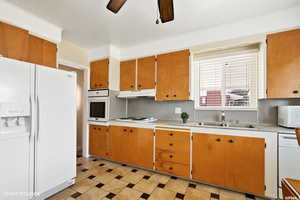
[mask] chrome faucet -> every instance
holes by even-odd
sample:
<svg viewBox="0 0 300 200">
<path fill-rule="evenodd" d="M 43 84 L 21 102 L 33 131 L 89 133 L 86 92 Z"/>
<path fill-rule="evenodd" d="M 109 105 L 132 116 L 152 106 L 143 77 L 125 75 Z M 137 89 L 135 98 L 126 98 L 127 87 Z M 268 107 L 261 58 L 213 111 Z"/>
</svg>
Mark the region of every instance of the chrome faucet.
<svg viewBox="0 0 300 200">
<path fill-rule="evenodd" d="M 222 124 L 224 126 L 226 126 L 226 117 L 224 109 L 223 112 L 222 110 L 220 115 L 221 117 L 220 116 Z"/>
</svg>

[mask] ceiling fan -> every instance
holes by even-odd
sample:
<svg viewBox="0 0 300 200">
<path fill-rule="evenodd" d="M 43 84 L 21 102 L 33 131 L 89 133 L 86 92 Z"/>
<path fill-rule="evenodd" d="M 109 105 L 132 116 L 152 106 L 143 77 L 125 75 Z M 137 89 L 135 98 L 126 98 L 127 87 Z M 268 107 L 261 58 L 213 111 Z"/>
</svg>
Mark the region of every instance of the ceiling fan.
<svg viewBox="0 0 300 200">
<path fill-rule="evenodd" d="M 158 0 L 158 6 L 160 15 L 160 19 L 162 23 L 164 23 L 175 20 L 174 19 L 174 11 L 173 0 Z M 125 3 L 128 0 L 110 0 L 106 8 L 114 13 L 117 13 Z"/>
</svg>

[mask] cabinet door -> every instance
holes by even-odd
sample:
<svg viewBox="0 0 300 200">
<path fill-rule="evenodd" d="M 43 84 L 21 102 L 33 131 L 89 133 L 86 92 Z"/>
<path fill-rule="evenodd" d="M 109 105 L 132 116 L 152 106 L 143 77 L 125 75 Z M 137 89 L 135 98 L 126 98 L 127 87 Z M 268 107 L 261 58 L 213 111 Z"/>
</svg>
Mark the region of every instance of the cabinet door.
<svg viewBox="0 0 300 200">
<path fill-rule="evenodd" d="M 4 45 L 4 29 L 3 24 L 4 23 L 0 22 L 0 55 L 4 56 L 5 52 Z"/>
<path fill-rule="evenodd" d="M 162 54 L 157 56 L 157 77 L 156 96 L 156 100 L 161 101 L 170 100 L 171 98 L 171 89 L 170 87 L 172 83 L 171 80 L 171 76 L 170 72 L 174 73 L 172 71 L 172 69 L 173 67 L 171 62 L 172 58 L 171 54 Z"/>
<path fill-rule="evenodd" d="M 90 125 L 89 128 L 89 154 L 93 155 L 97 155 L 98 153 L 99 146 L 99 142 L 97 142 L 97 137 L 98 131 L 96 126 L 92 125 Z"/>
<path fill-rule="evenodd" d="M 56 68 L 57 66 L 57 46 L 56 44 L 49 41 L 43 40 L 43 65 L 45 66 L 52 67 Z"/>
<path fill-rule="evenodd" d="M 91 89 L 104 89 L 108 88 L 109 82 L 109 59 L 107 58 L 108 59 L 98 60 L 90 63 L 91 71 L 91 76 L 90 85 Z"/>
<path fill-rule="evenodd" d="M 268 90 L 267 94 L 268 98 L 300 98 L 300 81 L 299 77 L 300 71 L 300 29 L 279 33 L 272 34 L 267 36 L 267 84 Z"/>
<path fill-rule="evenodd" d="M 188 100 L 189 98 L 189 62 L 189 57 L 190 55 L 189 50 L 182 50 L 184 51 L 180 51 L 172 53 L 172 65 L 173 63 L 172 71 L 168 72 L 172 75 L 171 78 L 171 99 L 174 100 Z"/>
<path fill-rule="evenodd" d="M 165 54 L 157 55 L 157 93 L 156 100 L 189 100 L 189 50 L 184 50 L 182 51 L 174 52 Z"/>
<path fill-rule="evenodd" d="M 97 126 L 97 138 L 98 146 L 97 153 L 96 155 L 102 158 L 107 158 L 109 157 L 108 144 L 109 134 L 108 127 L 104 126 Z"/>
<path fill-rule="evenodd" d="M 150 56 L 152 57 L 141 58 L 137 60 L 137 66 L 138 71 L 137 80 L 137 87 L 139 90 L 142 89 L 154 89 L 155 87 L 155 74 L 156 60 L 155 56 Z"/>
<path fill-rule="evenodd" d="M 192 178 L 199 181 L 204 182 L 215 185 L 224 186 L 225 184 L 225 161 L 224 157 L 225 155 L 227 142 L 224 136 L 208 134 L 197 133 L 193 135 L 193 149 L 192 153 L 193 157 L 192 164 Z"/>
<path fill-rule="evenodd" d="M 128 61 L 125 61 L 121 62 L 120 67 L 120 89 L 121 91 L 136 90 L 136 60 L 132 60 Z"/>
<path fill-rule="evenodd" d="M 29 35 L 28 31 L 5 23 L 2 23 L 3 32 L 4 48 L 3 55 L 6 57 L 14 59 L 23 61 L 27 61 L 28 55 L 28 43 Z"/>
<path fill-rule="evenodd" d="M 111 126 L 110 129 L 110 136 L 111 158 L 113 160 L 121 162 L 125 162 L 127 163 L 129 158 L 128 157 L 129 153 L 127 152 L 131 151 L 127 148 L 129 147 L 128 141 L 129 133 L 129 129 L 128 127 L 116 126 Z"/>
<path fill-rule="evenodd" d="M 44 40 L 35 36 L 31 35 L 29 35 L 29 43 L 28 58 L 28 62 L 30 62 L 36 64 L 43 65 L 43 42 Z"/>
<path fill-rule="evenodd" d="M 265 178 L 265 142 L 263 138 L 256 138 L 233 136 L 227 136 L 225 141 L 226 147 L 226 152 L 225 156 L 226 168 L 225 186 L 230 188 L 255 194 L 264 195 L 265 187 L 264 176 Z"/>
<path fill-rule="evenodd" d="M 153 133 L 153 129 L 149 129 L 137 128 L 136 127 L 134 135 L 133 133 L 134 141 L 134 145 L 132 149 L 134 149 L 133 153 L 132 158 L 134 158 L 133 164 L 138 166 L 141 167 L 151 169 L 153 168 L 153 147 L 154 149 L 153 142 L 153 137 L 154 139 Z"/>
</svg>

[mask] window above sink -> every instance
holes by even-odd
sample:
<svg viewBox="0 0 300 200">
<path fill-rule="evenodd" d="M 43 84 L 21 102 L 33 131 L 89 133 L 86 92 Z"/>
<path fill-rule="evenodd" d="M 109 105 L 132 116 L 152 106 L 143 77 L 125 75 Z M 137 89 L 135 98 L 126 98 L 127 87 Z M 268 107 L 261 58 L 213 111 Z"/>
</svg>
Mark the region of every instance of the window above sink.
<svg viewBox="0 0 300 200">
<path fill-rule="evenodd" d="M 193 64 L 194 76 L 194 91 L 195 109 L 202 110 L 257 110 L 257 103 L 260 89 L 259 84 L 259 70 L 261 62 L 260 61 L 260 49 L 259 44 L 225 50 L 194 54 Z"/>
</svg>

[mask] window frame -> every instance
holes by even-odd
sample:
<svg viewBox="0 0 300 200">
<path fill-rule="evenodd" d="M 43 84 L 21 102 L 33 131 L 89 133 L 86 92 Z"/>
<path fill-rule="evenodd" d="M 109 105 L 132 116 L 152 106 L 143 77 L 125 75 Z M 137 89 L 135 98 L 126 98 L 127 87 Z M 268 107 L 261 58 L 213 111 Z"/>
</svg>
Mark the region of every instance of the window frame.
<svg viewBox="0 0 300 200">
<path fill-rule="evenodd" d="M 264 71 L 265 65 L 263 57 L 265 56 L 263 49 L 262 49 L 260 44 L 260 47 L 257 49 L 244 50 L 240 50 L 236 52 L 231 52 L 207 56 L 203 56 L 203 58 L 210 58 L 208 57 L 214 58 L 212 57 L 226 56 L 235 55 L 239 53 L 248 53 L 255 52 L 257 53 L 257 57 L 256 78 L 256 101 L 255 106 L 244 107 L 238 106 L 200 106 L 200 69 L 195 62 L 199 62 L 199 59 L 195 60 L 194 58 L 192 61 L 192 67 L 194 76 L 193 77 L 194 103 L 194 109 L 197 110 L 205 110 L 207 111 L 212 110 L 210 111 L 222 110 L 227 111 L 225 110 L 232 111 L 257 111 L 258 109 L 258 100 L 260 99 L 262 86 L 260 80 L 262 71 L 263 73 Z M 193 53 L 196 54 L 198 53 Z"/>
</svg>

